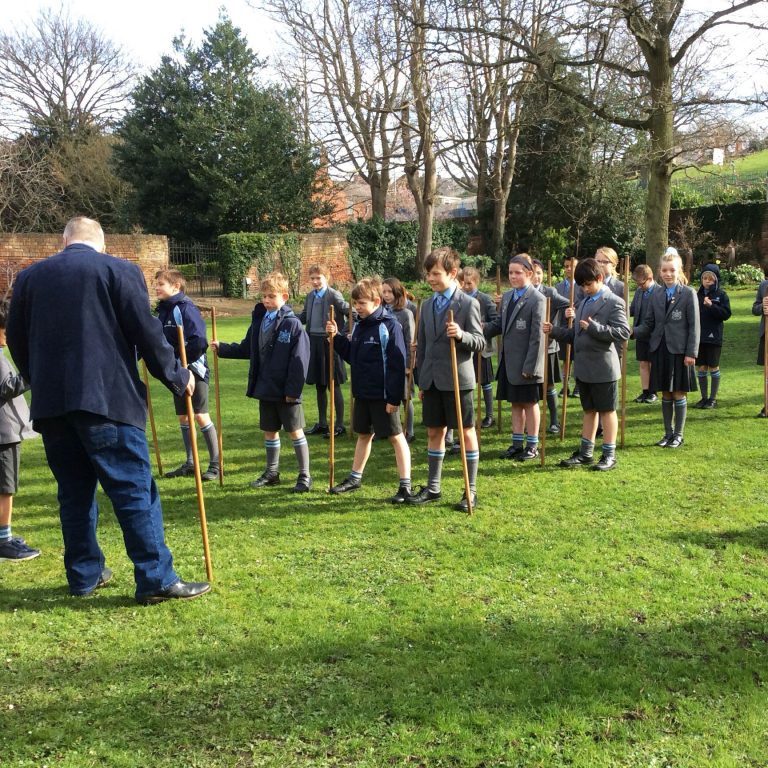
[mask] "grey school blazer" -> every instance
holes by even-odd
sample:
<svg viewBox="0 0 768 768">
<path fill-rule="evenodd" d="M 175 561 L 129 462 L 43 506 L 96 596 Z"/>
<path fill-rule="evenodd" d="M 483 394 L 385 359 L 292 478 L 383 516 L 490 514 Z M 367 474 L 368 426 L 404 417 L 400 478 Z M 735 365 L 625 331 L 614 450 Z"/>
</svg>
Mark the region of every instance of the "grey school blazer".
<svg viewBox="0 0 768 768">
<path fill-rule="evenodd" d="M 516 386 L 543 382 L 545 348 L 542 327 L 545 313 L 546 299 L 535 287 L 529 285 L 516 304 L 512 306 L 513 291 L 506 292 L 502 298 L 499 318 L 484 327 L 485 336 L 489 339 L 497 335 L 502 335 L 502 349 L 497 378 L 504 374 L 510 384 Z M 524 378 L 523 373 L 529 374 L 531 378 Z"/>
<path fill-rule="evenodd" d="M 326 323 L 330 316 L 330 306 L 334 306 L 334 320 L 338 328 L 338 333 L 345 333 L 348 319 L 349 305 L 345 300 L 340 292 L 328 286 L 326 291 L 321 300 L 323 309 L 323 318 Z M 302 324 L 307 326 L 311 319 L 312 315 L 312 307 L 316 298 L 316 294 L 313 289 L 307 296 L 303 309 L 299 318 Z M 309 333 L 309 327 L 307 327 L 307 333 Z"/>
<path fill-rule="evenodd" d="M 482 292 L 478 291 L 475 297 L 480 304 L 481 320 L 483 327 L 487 324 L 492 322 L 498 317 L 498 312 L 494 301 L 491 296 Z M 493 350 L 491 345 L 487 344 L 482 353 L 482 357 L 487 358 L 491 358 L 493 354 Z"/>
<path fill-rule="evenodd" d="M 630 332 L 623 299 L 604 287 L 595 301 L 589 301 L 586 295 L 577 308 L 572 328 L 553 327 L 551 334 L 558 340 L 574 345 L 574 375 L 578 380 L 588 383 L 604 383 L 618 380 L 621 376 L 621 362 L 615 345 L 629 338 Z M 592 319 L 587 329 L 581 329 L 580 321 L 587 318 Z"/>
<path fill-rule="evenodd" d="M 664 290 L 659 284 L 654 281 L 652 290 L 650 295 L 646 296 L 646 289 L 637 289 L 634 294 L 630 306 L 629 314 L 634 319 L 633 328 L 642 323 L 645 316 L 649 309 L 650 300 L 656 291 L 660 290 Z"/>
<path fill-rule="evenodd" d="M 658 349 L 663 338 L 670 353 L 694 358 L 698 355 L 700 332 L 698 298 L 692 287 L 677 284 L 671 301 L 667 307 L 665 287 L 654 289 L 641 323 L 634 328 L 635 339 L 649 340 L 649 348 L 652 353 Z"/>
<path fill-rule="evenodd" d="M 537 290 L 546 298 L 550 298 L 550 322 L 556 325 L 568 324 L 561 322 L 564 318 L 563 312 L 570 304 L 570 300 L 569 296 L 563 296 L 555 287 L 547 286 L 541 284 Z M 556 353 L 560 346 L 551 334 L 548 350 L 549 353 Z"/>
<path fill-rule="evenodd" d="M 442 391 L 454 391 L 450 347 L 450 341 L 445 328 L 448 318 L 448 311 L 453 310 L 455 322 L 461 327 L 463 334 L 461 340 L 456 342 L 459 386 L 460 390 L 474 389 L 476 382 L 473 355 L 483 350 L 485 343 L 480 315 L 480 306 L 477 300 L 467 295 L 457 285 L 451 301 L 442 318 L 437 321 L 434 309 L 434 294 L 422 303 L 419 322 L 416 366 L 418 370 L 418 385 L 421 390 L 428 390 L 433 386 Z"/>
</svg>

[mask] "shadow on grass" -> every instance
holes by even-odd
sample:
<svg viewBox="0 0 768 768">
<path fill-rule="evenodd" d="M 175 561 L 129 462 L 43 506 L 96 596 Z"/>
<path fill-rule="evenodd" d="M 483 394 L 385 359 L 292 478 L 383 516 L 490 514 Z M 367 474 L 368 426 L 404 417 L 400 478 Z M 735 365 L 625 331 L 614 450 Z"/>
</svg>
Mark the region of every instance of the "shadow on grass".
<svg viewBox="0 0 768 768">
<path fill-rule="evenodd" d="M 724 550 L 731 544 L 737 544 L 747 547 L 768 550 L 768 521 L 748 529 L 713 532 L 690 532 L 678 533 L 671 537 L 673 541 L 690 543 L 711 550 Z"/>
</svg>

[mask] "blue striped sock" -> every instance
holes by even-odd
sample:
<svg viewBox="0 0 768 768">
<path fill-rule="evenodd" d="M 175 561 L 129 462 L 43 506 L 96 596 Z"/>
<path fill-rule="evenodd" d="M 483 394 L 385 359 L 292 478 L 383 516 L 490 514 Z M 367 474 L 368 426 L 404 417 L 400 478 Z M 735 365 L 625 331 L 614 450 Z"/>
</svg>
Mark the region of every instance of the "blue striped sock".
<svg viewBox="0 0 768 768">
<path fill-rule="evenodd" d="M 265 439 L 266 459 L 267 464 L 266 471 L 272 473 L 277 473 L 279 466 L 279 460 L 281 444 L 280 438 L 278 437 L 275 439 Z"/>
<path fill-rule="evenodd" d="M 602 445 L 602 455 L 606 457 L 614 457 L 615 455 L 616 443 L 605 443 L 605 441 Z"/>
<path fill-rule="evenodd" d="M 594 442 L 582 436 L 581 438 L 580 451 L 581 454 L 586 457 L 590 457 L 593 456 L 594 446 Z"/>
<path fill-rule="evenodd" d="M 470 490 L 474 493 L 476 493 L 476 487 L 479 462 L 479 450 L 466 451 L 466 457 Z"/>
<path fill-rule="evenodd" d="M 354 470 L 351 470 L 349 474 L 350 478 L 357 481 L 361 481 L 363 476 L 363 472 L 358 472 Z"/>
<path fill-rule="evenodd" d="M 0 542 L 4 542 L 9 541 L 12 537 L 12 533 L 11 526 L 10 524 L 7 526 L 0 526 Z"/>
<path fill-rule="evenodd" d="M 538 446 L 539 440 L 538 434 L 532 435 L 527 435 L 527 446 L 534 448 Z"/>
<path fill-rule="evenodd" d="M 719 389 L 720 383 L 720 369 L 711 372 L 711 391 L 710 398 L 713 400 L 716 400 Z"/>
<path fill-rule="evenodd" d="M 512 433 L 512 445 L 516 448 L 522 448 L 524 440 L 524 433 Z"/>
<path fill-rule="evenodd" d="M 441 483 L 442 467 L 446 450 L 436 449 L 428 449 L 428 479 L 427 486 L 428 490 L 434 493 L 439 493 L 441 489 Z"/>
</svg>

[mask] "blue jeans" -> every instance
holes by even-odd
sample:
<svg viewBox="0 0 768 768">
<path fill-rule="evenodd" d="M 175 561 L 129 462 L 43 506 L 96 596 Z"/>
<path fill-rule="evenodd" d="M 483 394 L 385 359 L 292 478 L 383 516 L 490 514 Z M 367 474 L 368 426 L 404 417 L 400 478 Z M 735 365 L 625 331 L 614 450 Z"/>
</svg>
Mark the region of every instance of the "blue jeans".
<svg viewBox="0 0 768 768">
<path fill-rule="evenodd" d="M 105 563 L 104 555 L 95 538 L 99 511 L 95 496 L 97 480 L 110 499 L 122 531 L 127 554 L 133 562 L 137 598 L 153 594 L 179 580 L 173 568 L 171 552 L 165 544 L 161 506 L 157 488 L 151 473 L 146 437 L 142 429 L 79 410 L 64 416 L 36 421 L 36 428 L 41 432 L 49 466 L 58 484 L 58 497 L 64 546 L 64 564 L 71 594 L 84 596 L 96 588 Z"/>
</svg>

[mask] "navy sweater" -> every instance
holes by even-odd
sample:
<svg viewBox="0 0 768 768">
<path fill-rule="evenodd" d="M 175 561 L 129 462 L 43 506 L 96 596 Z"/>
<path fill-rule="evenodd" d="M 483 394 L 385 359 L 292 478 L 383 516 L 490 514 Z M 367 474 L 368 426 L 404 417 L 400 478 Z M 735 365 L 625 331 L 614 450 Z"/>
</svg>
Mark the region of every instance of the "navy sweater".
<svg viewBox="0 0 768 768">
<path fill-rule="evenodd" d="M 174 309 L 178 308 L 181 314 L 187 362 L 190 367 L 199 360 L 199 365 L 193 368 L 199 376 L 208 383 L 209 377 L 209 371 L 205 353 L 208 347 L 206 336 L 206 325 L 198 308 L 184 293 L 182 292 L 160 301 L 157 306 L 157 314 L 163 328 L 163 332 L 166 339 L 173 348 L 177 358 L 179 357 L 179 350 L 177 325 L 174 315 Z"/>
<path fill-rule="evenodd" d="M 406 352 L 401 325 L 387 308 L 380 306 L 369 316 L 355 323 L 351 341 L 344 335 L 340 334 L 334 337 L 334 349 L 347 362 L 351 364 L 353 397 L 370 400 L 383 400 L 392 405 L 400 405 L 405 387 Z"/>
<path fill-rule="evenodd" d="M 264 305 L 260 303 L 253 309 L 251 325 L 241 343 L 219 344 L 219 356 L 225 358 L 250 359 L 248 382 L 246 393 L 249 397 L 270 401 L 284 401 L 287 396 L 300 400 L 309 365 L 309 337 L 290 306 L 285 304 L 281 307 L 270 330 L 272 337 L 267 347 L 263 366 L 259 350 L 259 338 L 261 325 L 266 312 Z"/>
<path fill-rule="evenodd" d="M 702 271 L 709 271 L 716 275 L 717 281 L 709 290 L 705 290 L 702 284 L 698 291 L 699 312 L 700 318 L 700 344 L 706 344 L 722 346 L 723 340 L 723 322 L 731 317 L 730 301 L 727 293 L 720 288 L 720 274 L 719 267 L 714 264 L 706 264 Z M 712 302 L 711 306 L 705 306 L 703 299 L 708 296 Z"/>
</svg>

